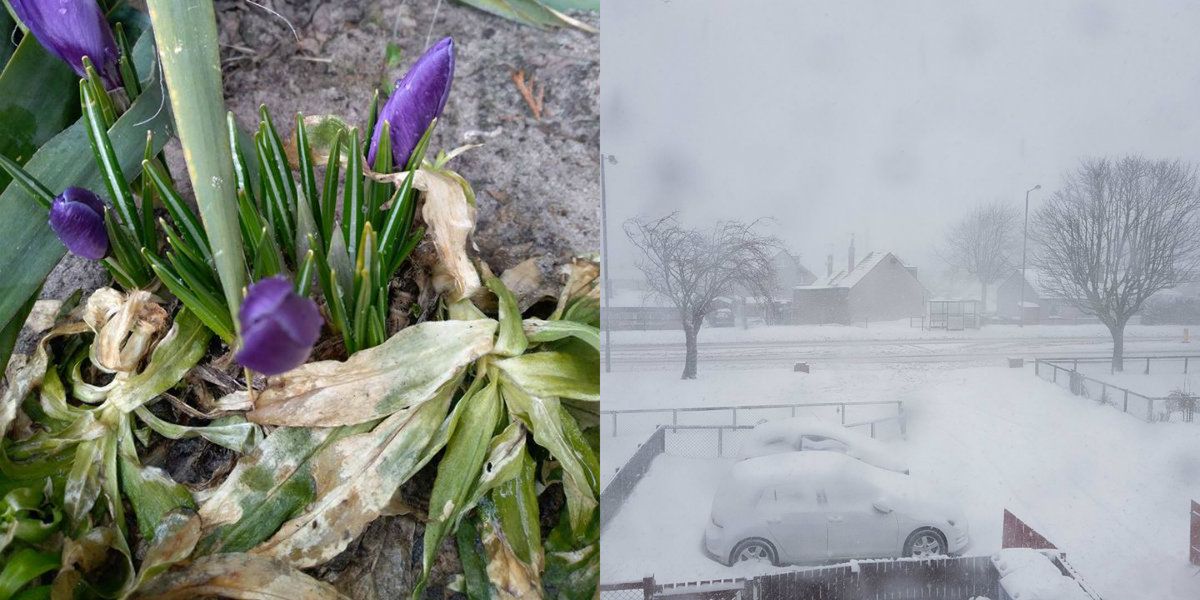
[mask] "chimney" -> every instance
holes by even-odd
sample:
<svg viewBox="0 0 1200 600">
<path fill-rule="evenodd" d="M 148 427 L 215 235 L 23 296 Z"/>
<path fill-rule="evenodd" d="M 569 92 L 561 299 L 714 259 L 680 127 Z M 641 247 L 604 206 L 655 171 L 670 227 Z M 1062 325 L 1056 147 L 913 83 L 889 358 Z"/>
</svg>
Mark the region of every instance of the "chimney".
<svg viewBox="0 0 1200 600">
<path fill-rule="evenodd" d="M 856 264 L 855 255 L 854 236 L 852 233 L 850 244 L 848 250 L 848 263 L 847 274 L 854 269 Z"/>
<path fill-rule="evenodd" d="M 827 277 L 831 277 L 833 275 L 834 255 L 831 253 L 827 255 L 826 265 L 827 269 Z"/>
</svg>

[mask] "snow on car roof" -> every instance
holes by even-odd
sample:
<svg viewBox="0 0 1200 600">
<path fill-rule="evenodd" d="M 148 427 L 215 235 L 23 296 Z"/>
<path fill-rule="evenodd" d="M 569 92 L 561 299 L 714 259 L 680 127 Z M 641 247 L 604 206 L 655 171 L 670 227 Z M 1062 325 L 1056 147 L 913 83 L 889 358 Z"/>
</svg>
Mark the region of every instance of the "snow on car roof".
<svg viewBox="0 0 1200 600">
<path fill-rule="evenodd" d="M 743 485 L 756 486 L 768 485 L 781 481 L 803 479 L 827 479 L 868 478 L 874 480 L 885 479 L 891 481 L 903 476 L 873 466 L 840 453 L 830 452 L 796 452 L 767 455 L 748 459 L 735 464 L 731 472 L 731 479 Z"/>
<path fill-rule="evenodd" d="M 836 439 L 859 439 L 865 437 L 842 426 L 817 419 L 802 417 L 793 417 L 762 422 L 749 433 L 749 438 L 758 441 L 783 436 L 808 435 L 819 435 Z"/>
</svg>

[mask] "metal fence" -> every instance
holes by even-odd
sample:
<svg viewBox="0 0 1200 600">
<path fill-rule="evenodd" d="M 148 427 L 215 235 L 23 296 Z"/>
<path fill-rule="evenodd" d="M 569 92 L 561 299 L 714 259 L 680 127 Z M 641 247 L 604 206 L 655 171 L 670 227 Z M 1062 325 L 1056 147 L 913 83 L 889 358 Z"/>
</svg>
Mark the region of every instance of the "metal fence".
<svg viewBox="0 0 1200 600">
<path fill-rule="evenodd" d="M 612 437 L 640 430 L 648 433 L 661 427 L 704 426 L 739 427 L 787 417 L 807 416 L 840 423 L 844 426 L 861 429 L 874 437 L 885 432 L 878 424 L 892 422 L 901 436 L 905 434 L 904 408 L 902 400 L 866 401 L 766 404 L 677 408 L 656 408 L 613 410 L 601 410 L 602 419 L 607 415 L 608 435 Z"/>
<path fill-rule="evenodd" d="M 1145 394 L 1086 375 L 1077 371 L 1080 364 L 1106 363 L 1109 359 L 1079 358 L 1035 359 L 1035 375 L 1066 389 L 1075 395 L 1085 397 L 1113 407 L 1125 413 L 1147 422 L 1162 422 L 1173 421 L 1194 422 L 1194 413 L 1197 407 L 1197 399 L 1192 396 L 1154 396 Z M 1144 374 L 1151 374 L 1152 363 L 1171 361 L 1178 363 L 1182 360 L 1182 373 L 1188 373 L 1191 360 L 1200 358 L 1196 356 L 1165 356 L 1161 357 L 1139 357 L 1125 359 L 1126 365 L 1144 365 Z"/>
<path fill-rule="evenodd" d="M 602 491 L 600 499 L 600 522 L 602 530 L 611 519 L 615 517 L 638 483 L 648 470 L 655 457 L 664 452 L 665 446 L 665 433 L 663 429 L 659 429 L 644 443 L 640 446 L 636 452 Z"/>
<path fill-rule="evenodd" d="M 735 579 L 668 584 L 657 584 L 652 576 L 638 582 L 600 585 L 601 600 L 651 600 L 655 599 L 698 600 L 964 600 L 979 597 L 1013 600 L 1000 584 L 999 574 L 989 556 L 867 560 L 759 576 L 751 579 Z M 1048 556 L 1063 575 L 1074 578 L 1089 598 L 1100 598 L 1079 577 L 1061 553 Z"/>
</svg>

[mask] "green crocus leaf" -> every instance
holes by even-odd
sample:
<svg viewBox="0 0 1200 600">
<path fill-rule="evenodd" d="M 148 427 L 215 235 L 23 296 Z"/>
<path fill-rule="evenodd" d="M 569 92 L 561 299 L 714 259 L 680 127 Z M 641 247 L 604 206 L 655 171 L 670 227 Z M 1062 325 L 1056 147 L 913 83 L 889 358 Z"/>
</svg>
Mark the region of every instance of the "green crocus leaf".
<svg viewBox="0 0 1200 600">
<path fill-rule="evenodd" d="M 576 531 L 582 532 L 586 526 L 597 506 L 599 461 L 580 431 L 574 419 L 562 406 L 558 398 L 534 396 L 507 377 L 501 377 L 501 392 L 509 412 L 521 421 L 533 434 L 535 442 L 549 451 L 562 467 L 564 472 L 564 488 L 572 524 Z"/>
<path fill-rule="evenodd" d="M 598 328 L 587 324 L 568 320 L 549 321 L 538 319 L 526 319 L 523 324 L 524 330 L 530 342 L 539 343 L 551 342 L 573 337 L 587 344 L 599 352 L 600 348 L 600 337 Z"/>
<path fill-rule="evenodd" d="M 247 422 L 243 418 L 236 416 L 216 420 L 206 426 L 188 426 L 171 423 L 159 418 L 143 406 L 136 409 L 138 418 L 157 433 L 169 439 L 184 439 L 200 437 L 212 443 L 235 451 L 242 454 L 250 453 L 263 439 L 262 429 L 255 424 Z"/>
<path fill-rule="evenodd" d="M 493 381 L 485 387 L 461 399 L 462 413 L 447 446 L 446 451 L 439 464 L 429 503 L 430 513 L 424 536 L 424 553 L 421 578 L 413 593 L 414 597 L 419 597 L 430 569 L 444 538 L 458 523 L 462 515 L 472 506 L 465 504 L 485 465 L 490 441 L 500 416 L 501 402 L 497 383 Z"/>
<path fill-rule="evenodd" d="M 57 554 L 46 552 L 42 552 L 29 548 L 22 548 L 13 553 L 13 555 L 7 558 L 3 568 L 0 572 L 0 600 L 7 600 L 15 595 L 20 589 L 43 575 L 59 567 L 59 558 Z"/>
<path fill-rule="evenodd" d="M 515 296 L 498 277 L 488 277 L 485 282 L 486 286 L 497 296 L 499 310 L 499 333 L 493 353 L 499 356 L 517 356 L 525 352 L 529 343 L 522 325 L 520 312 Z"/>
<path fill-rule="evenodd" d="M 324 427 L 360 423 L 384 417 L 424 401 L 447 382 L 458 377 L 470 363 L 491 351 L 497 323 L 491 320 L 428 322 L 405 328 L 379 346 L 358 352 L 344 362 L 324 361 L 307 364 L 272 379 L 256 400 L 256 409 L 247 415 L 249 420 L 262 424 Z"/>
<path fill-rule="evenodd" d="M 13 265 L 0 285 L 0 323 L 9 324 L 17 315 L 20 309 L 35 293 L 47 275 L 66 251 L 48 225 L 46 210 L 21 187 L 9 185 L 0 195 L 0 239 L 6 240 L 0 247 L 0 264 Z M 103 181 L 93 159 L 91 147 L 83 121 L 77 121 L 44 144 L 24 165 L 24 169 L 54 191 L 74 185 L 96 190 L 102 189 Z M 126 176 L 133 177 L 139 173 L 148 130 L 154 133 L 154 152 L 158 152 L 169 137 L 171 115 L 164 105 L 158 82 L 147 80 L 143 86 L 145 90 L 109 131 L 109 136 Z M 133 50 L 139 73 L 151 73 L 150 64 L 154 51 L 152 36 L 143 36 Z M 71 94 L 77 94 L 72 74 Z"/>
<path fill-rule="evenodd" d="M 315 487 L 315 497 L 302 514 L 284 524 L 272 538 L 255 548 L 254 553 L 276 557 L 302 569 L 318 565 L 336 556 L 372 521 L 383 513 L 398 488 L 431 459 L 449 440 L 454 416 L 447 418 L 450 401 L 458 387 L 459 379 L 454 378 L 428 397 L 385 419 L 369 432 L 345 437 L 324 448 L 312 461 L 311 472 Z"/>
<path fill-rule="evenodd" d="M 558 397 L 595 402 L 600 401 L 600 387 L 599 368 L 597 355 L 555 351 L 553 352 L 537 352 L 498 361 L 495 364 L 505 375 L 531 395 L 549 397 Z"/>
<path fill-rule="evenodd" d="M 372 423 L 350 427 L 336 428 L 278 428 L 267 437 L 250 454 L 243 456 L 228 477 L 201 506 L 200 513 L 203 525 L 203 536 L 197 547 L 197 553 L 244 552 L 273 535 L 281 524 L 298 512 L 312 500 L 314 492 L 311 459 L 326 446 L 343 437 L 369 430 Z"/>
</svg>

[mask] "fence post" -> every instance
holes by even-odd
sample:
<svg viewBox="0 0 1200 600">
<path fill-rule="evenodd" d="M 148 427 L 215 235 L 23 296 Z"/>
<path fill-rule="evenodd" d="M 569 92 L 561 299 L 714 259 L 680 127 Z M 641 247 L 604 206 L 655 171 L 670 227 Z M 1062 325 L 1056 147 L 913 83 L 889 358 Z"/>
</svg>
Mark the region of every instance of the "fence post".
<svg viewBox="0 0 1200 600">
<path fill-rule="evenodd" d="M 676 409 L 672 409 L 672 423 L 673 427 L 678 425 L 677 420 L 678 410 Z"/>
<path fill-rule="evenodd" d="M 1145 374 L 1150 374 L 1150 361 L 1151 361 L 1150 357 L 1147 357 L 1146 360 Z"/>
<path fill-rule="evenodd" d="M 841 418 L 841 424 L 845 427 L 846 421 L 846 406 L 844 403 L 839 405 L 839 410 Z"/>
<path fill-rule="evenodd" d="M 791 417 L 795 417 L 796 415 L 796 407 L 797 406 L 793 405 L 791 407 Z"/>
<path fill-rule="evenodd" d="M 741 597 L 744 600 L 753 600 L 757 597 L 756 590 L 756 586 L 757 578 L 748 578 L 744 580 L 744 585 Z"/>
<path fill-rule="evenodd" d="M 1041 359 L 1036 359 L 1035 357 L 1035 376 L 1040 376 L 1040 367 Z"/>
<path fill-rule="evenodd" d="M 1053 382 L 1057 384 L 1057 376 L 1059 369 L 1060 368 L 1056 365 L 1051 365 L 1054 367 L 1053 374 Z"/>
<path fill-rule="evenodd" d="M 657 588 L 654 576 L 650 576 L 643 578 L 643 600 L 652 600 L 656 594 Z"/>
<path fill-rule="evenodd" d="M 732 424 L 735 428 L 737 425 L 737 407 L 733 407 L 732 410 Z"/>
<path fill-rule="evenodd" d="M 1078 369 L 1078 359 L 1075 359 L 1073 362 L 1073 371 L 1077 371 Z"/>
<path fill-rule="evenodd" d="M 1186 374 L 1188 373 L 1189 359 L 1190 357 L 1185 356 L 1184 373 Z"/>
<path fill-rule="evenodd" d="M 870 437 L 875 440 L 876 434 L 876 422 L 871 420 L 870 425 Z"/>
<path fill-rule="evenodd" d="M 617 421 L 618 413 L 613 411 L 612 416 L 612 432 L 611 437 L 616 437 L 617 433 Z"/>
<path fill-rule="evenodd" d="M 717 458 L 721 458 L 723 455 L 723 428 L 718 428 Z"/>
<path fill-rule="evenodd" d="M 1129 390 L 1124 388 L 1124 395 L 1123 412 L 1128 412 L 1128 408 Z"/>
</svg>

